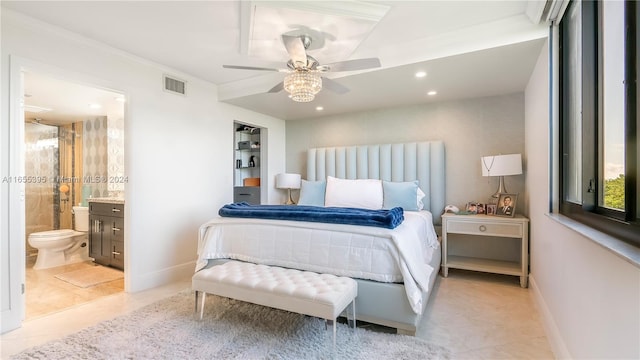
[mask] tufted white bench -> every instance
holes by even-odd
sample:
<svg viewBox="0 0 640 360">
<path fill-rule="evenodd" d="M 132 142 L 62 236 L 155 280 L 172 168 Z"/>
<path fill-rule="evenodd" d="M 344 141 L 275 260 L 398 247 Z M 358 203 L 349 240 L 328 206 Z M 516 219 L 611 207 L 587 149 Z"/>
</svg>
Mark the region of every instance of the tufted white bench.
<svg viewBox="0 0 640 360">
<path fill-rule="evenodd" d="M 353 313 L 353 327 L 356 328 L 355 299 L 357 292 L 357 282 L 351 278 L 283 268 L 236 261 L 231 261 L 196 272 L 192 278 L 192 288 L 195 292 L 196 311 L 199 291 L 203 293 L 200 309 L 200 320 L 203 316 L 205 300 L 208 293 L 274 308 L 322 318 L 333 321 L 333 343 L 335 347 L 336 329 L 336 319 L 347 307 L 351 302 Z"/>
</svg>

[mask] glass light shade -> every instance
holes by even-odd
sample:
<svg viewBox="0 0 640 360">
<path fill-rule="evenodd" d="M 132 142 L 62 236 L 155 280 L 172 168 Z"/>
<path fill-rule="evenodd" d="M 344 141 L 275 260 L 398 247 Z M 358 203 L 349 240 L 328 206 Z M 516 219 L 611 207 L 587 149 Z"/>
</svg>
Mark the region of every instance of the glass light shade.
<svg viewBox="0 0 640 360">
<path fill-rule="evenodd" d="M 313 100 L 315 96 L 322 88 L 322 80 L 320 76 L 314 72 L 302 71 L 295 71 L 284 78 L 284 88 L 288 93 L 289 91 L 291 99 L 297 102 L 309 102 Z"/>
<path fill-rule="evenodd" d="M 301 174 L 282 173 L 277 175 L 276 176 L 276 188 L 283 189 L 299 189 L 301 185 Z"/>
</svg>

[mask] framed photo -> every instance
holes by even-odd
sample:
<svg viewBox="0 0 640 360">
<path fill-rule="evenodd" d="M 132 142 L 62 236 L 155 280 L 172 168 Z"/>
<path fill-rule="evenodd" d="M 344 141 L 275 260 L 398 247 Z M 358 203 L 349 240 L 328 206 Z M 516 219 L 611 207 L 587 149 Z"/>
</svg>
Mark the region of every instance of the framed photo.
<svg viewBox="0 0 640 360">
<path fill-rule="evenodd" d="M 517 194 L 500 194 L 496 210 L 496 216 L 512 217 L 516 216 L 515 215 L 515 210 L 517 202 Z"/>
<path fill-rule="evenodd" d="M 474 202 L 468 202 L 466 205 L 466 213 L 469 214 L 477 214 L 477 204 Z"/>
<path fill-rule="evenodd" d="M 477 214 L 482 214 L 482 215 L 486 214 L 486 205 L 481 203 L 478 203 L 476 204 Z"/>
<path fill-rule="evenodd" d="M 497 206 L 496 204 L 486 204 L 486 215 L 494 215 L 496 214 Z"/>
</svg>

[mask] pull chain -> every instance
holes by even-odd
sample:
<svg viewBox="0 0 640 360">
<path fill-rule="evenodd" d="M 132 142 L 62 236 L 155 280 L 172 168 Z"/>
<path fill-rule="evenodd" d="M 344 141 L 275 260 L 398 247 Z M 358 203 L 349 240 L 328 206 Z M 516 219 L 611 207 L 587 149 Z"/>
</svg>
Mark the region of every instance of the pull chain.
<svg viewBox="0 0 640 360">
<path fill-rule="evenodd" d="M 491 160 L 491 162 L 488 167 L 486 161 L 486 159 L 488 157 L 482 157 L 482 161 L 484 166 L 487 171 L 489 178 L 491 175 L 491 169 L 493 166 L 495 160 L 495 156 L 493 156 Z M 489 179 L 487 179 L 488 183 L 490 182 Z"/>
</svg>

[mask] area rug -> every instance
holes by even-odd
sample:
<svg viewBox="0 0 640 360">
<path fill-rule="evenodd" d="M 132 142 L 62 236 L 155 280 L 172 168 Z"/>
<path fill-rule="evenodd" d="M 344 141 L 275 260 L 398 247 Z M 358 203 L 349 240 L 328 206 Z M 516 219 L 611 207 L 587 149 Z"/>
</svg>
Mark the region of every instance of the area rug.
<svg viewBox="0 0 640 360">
<path fill-rule="evenodd" d="M 411 336 L 375 332 L 361 328 L 353 329 L 342 323 L 338 323 L 336 348 L 332 346 L 332 328 L 325 330 L 325 320 L 215 296 L 207 296 L 204 319 L 200 321 L 194 312 L 194 298 L 189 290 L 114 319 L 103 322 L 62 339 L 29 349 L 15 355 L 10 359 L 368 359 L 450 359 L 450 350 Z"/>
<path fill-rule="evenodd" d="M 91 287 L 103 283 L 121 279 L 124 277 L 124 272 L 111 268 L 103 266 L 96 266 L 94 267 L 82 269 L 55 275 L 55 277 L 76 286 L 83 288 Z"/>
</svg>

